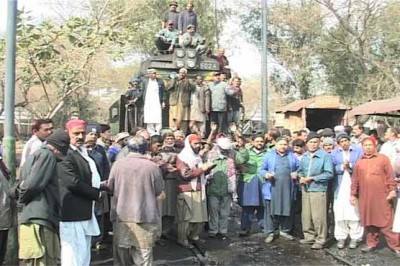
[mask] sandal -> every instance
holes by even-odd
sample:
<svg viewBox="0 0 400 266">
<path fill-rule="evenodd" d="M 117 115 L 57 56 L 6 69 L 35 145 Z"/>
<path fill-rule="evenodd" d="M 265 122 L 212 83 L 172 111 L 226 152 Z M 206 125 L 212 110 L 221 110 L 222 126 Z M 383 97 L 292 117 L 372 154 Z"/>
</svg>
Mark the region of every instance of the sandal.
<svg viewBox="0 0 400 266">
<path fill-rule="evenodd" d="M 178 242 L 178 246 L 179 245 L 185 248 L 190 249 L 194 249 L 194 246 L 186 241 L 184 243 Z"/>
</svg>

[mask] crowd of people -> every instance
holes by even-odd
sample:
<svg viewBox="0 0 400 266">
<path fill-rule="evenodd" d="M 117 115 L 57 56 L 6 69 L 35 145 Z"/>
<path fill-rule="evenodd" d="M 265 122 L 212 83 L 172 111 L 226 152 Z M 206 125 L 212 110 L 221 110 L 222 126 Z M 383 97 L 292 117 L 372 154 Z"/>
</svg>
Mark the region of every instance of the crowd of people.
<svg viewBox="0 0 400 266">
<path fill-rule="evenodd" d="M 355 249 L 365 239 L 366 245 L 360 249 L 367 253 L 377 248 L 380 235 L 384 236 L 390 249 L 400 256 L 400 217 L 399 204 L 395 207 L 399 182 L 400 130 L 390 127 L 386 130 L 383 143 L 378 150 L 378 138 L 364 133 L 363 126 L 327 128 L 314 133 L 304 129 L 292 133 L 286 129 L 271 129 L 265 134 L 258 134 L 245 138 L 235 124 L 231 124 L 227 133 L 219 133 L 217 124 L 211 122 L 211 130 L 207 140 L 198 133 L 184 133 L 179 130 L 164 129 L 160 134 L 152 134 L 146 129 L 138 127 L 131 132 L 122 132 L 112 137 L 109 126 L 104 124 L 90 124 L 78 119 L 68 121 L 63 129 L 53 130 L 52 120 L 38 118 L 32 125 L 32 136 L 23 149 L 19 181 L 16 187 L 10 188 L 9 176 L 4 164 L 0 164 L 0 192 L 3 199 L 0 209 L 0 248 L 3 261 L 7 240 L 7 231 L 11 224 L 11 201 L 17 200 L 19 208 L 19 258 L 27 264 L 56 265 L 60 257 L 62 265 L 90 265 L 91 249 L 102 249 L 105 234 L 113 234 L 114 265 L 151 265 L 153 260 L 152 248 L 156 244 L 165 245 L 164 238 L 173 239 L 181 246 L 191 249 L 196 242 L 205 242 L 207 238 L 226 239 L 230 230 L 243 237 L 250 236 L 252 223 L 256 217 L 265 234 L 265 243 L 269 245 L 279 237 L 291 241 L 298 239 L 300 244 L 309 245 L 315 250 L 325 248 L 329 235 L 337 239 L 337 248 Z M 240 228 L 229 228 L 228 220 L 233 204 L 238 204 L 242 210 Z"/>
<path fill-rule="evenodd" d="M 228 232 L 235 232 L 242 237 L 250 236 L 253 220 L 257 220 L 265 235 L 265 244 L 270 245 L 278 238 L 301 243 L 317 250 L 326 247 L 329 237 L 335 237 L 337 247 L 354 249 L 365 240 L 364 252 L 370 252 L 377 248 L 381 233 L 385 237 L 388 246 L 400 258 L 400 204 L 396 205 L 400 181 L 400 129 L 388 126 L 384 138 L 379 138 L 376 131 L 367 132 L 361 124 L 322 129 L 316 132 L 304 128 L 292 133 L 287 129 L 270 128 L 267 132 L 244 137 L 238 127 L 243 100 L 240 77 L 230 77 L 229 64 L 222 48 L 216 55 L 208 54 L 219 62 L 220 71 L 214 73 L 212 82 L 207 82 L 198 74 L 193 81 L 187 77 L 187 69 L 181 67 L 178 74 L 165 84 L 154 69 L 148 69 L 148 76 L 130 80 L 126 97 L 126 104 L 130 129 L 113 136 L 108 124 L 89 123 L 79 119 L 69 120 L 62 129 L 54 130 L 52 119 L 36 119 L 32 125 L 32 136 L 23 148 L 18 185 L 11 188 L 9 172 L 0 159 L 0 266 L 4 259 L 15 200 L 18 204 L 19 258 L 28 265 L 90 265 L 91 249 L 102 249 L 108 245 L 103 241 L 108 234 L 113 236 L 112 248 L 114 265 L 153 265 L 153 248 L 156 244 L 165 245 L 164 238 L 173 239 L 181 246 L 190 249 L 209 238 L 224 240 L 229 237 Z M 162 51 L 171 52 L 177 45 L 198 47 L 204 43 L 198 33 L 197 16 L 190 2 L 182 12 L 177 12 L 178 2 L 172 1 L 162 29 L 156 36 L 157 47 Z M 229 217 L 233 203 L 241 207 L 240 228 L 229 228 Z M 168 109 L 169 127 L 162 130 L 162 116 Z"/>
<path fill-rule="evenodd" d="M 236 76 L 227 80 L 227 75 L 223 72 L 213 72 L 213 80 L 209 82 L 205 81 L 203 76 L 197 74 L 194 80 L 187 78 L 188 71 L 184 68 L 180 68 L 177 76 L 168 81 L 166 85 L 163 80 L 159 77 L 155 69 L 147 69 L 148 75 L 141 78 L 134 77 L 129 83 L 129 87 L 125 95 L 126 99 L 127 120 L 129 125 L 133 125 L 137 127 L 146 127 L 151 134 L 160 134 L 162 127 L 163 116 L 167 114 L 169 118 L 169 128 L 176 130 L 180 130 L 186 133 L 195 133 L 199 132 L 202 136 L 208 136 L 210 129 L 209 127 L 210 121 L 218 124 L 218 131 L 220 133 L 227 129 L 229 124 L 233 123 L 239 124 L 241 113 L 244 107 L 243 102 L 243 95 L 241 85 L 241 78 Z"/>
</svg>

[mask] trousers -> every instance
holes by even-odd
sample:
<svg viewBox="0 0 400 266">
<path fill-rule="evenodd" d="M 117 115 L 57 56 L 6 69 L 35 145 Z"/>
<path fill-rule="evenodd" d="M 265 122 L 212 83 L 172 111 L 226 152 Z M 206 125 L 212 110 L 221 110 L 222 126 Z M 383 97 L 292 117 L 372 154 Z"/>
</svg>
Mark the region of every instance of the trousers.
<svg viewBox="0 0 400 266">
<path fill-rule="evenodd" d="M 302 191 L 302 222 L 304 237 L 307 240 L 315 240 L 315 242 L 322 245 L 326 243 L 328 230 L 327 221 L 327 210 L 326 212 L 327 204 L 327 199 L 326 192 L 310 192 Z"/>
<path fill-rule="evenodd" d="M 209 205 L 210 209 L 209 214 L 209 233 L 218 234 L 216 233 L 226 234 L 228 230 L 228 222 L 231 205 L 231 194 L 230 195 L 220 197 L 216 196 L 209 196 Z"/>
</svg>

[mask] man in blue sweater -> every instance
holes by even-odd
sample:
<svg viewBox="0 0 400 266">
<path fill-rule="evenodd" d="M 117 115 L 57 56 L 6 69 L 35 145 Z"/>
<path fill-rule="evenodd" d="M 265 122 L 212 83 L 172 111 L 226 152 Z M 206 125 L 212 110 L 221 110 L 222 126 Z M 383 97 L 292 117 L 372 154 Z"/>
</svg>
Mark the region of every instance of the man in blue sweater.
<svg viewBox="0 0 400 266">
<path fill-rule="evenodd" d="M 319 148 L 320 146 L 320 140 L 315 132 L 310 132 L 307 138 L 307 151 L 302 157 L 299 168 L 298 173 L 302 187 L 302 219 L 304 238 L 299 242 L 303 244 L 311 244 L 313 249 L 322 249 L 327 239 L 327 214 L 326 210 L 327 192 L 328 183 L 329 179 L 333 178 L 334 172 L 332 160 L 329 154 Z"/>
</svg>

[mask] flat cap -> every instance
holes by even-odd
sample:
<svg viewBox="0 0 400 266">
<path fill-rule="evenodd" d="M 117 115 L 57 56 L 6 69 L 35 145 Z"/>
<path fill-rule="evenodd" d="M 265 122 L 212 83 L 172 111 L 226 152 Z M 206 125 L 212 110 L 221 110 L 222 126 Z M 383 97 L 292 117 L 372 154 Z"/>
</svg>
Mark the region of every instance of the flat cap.
<svg viewBox="0 0 400 266">
<path fill-rule="evenodd" d="M 310 141 L 312 139 L 319 139 L 319 137 L 317 133 L 313 131 L 310 131 L 307 137 L 306 142 L 306 143 Z"/>
</svg>

